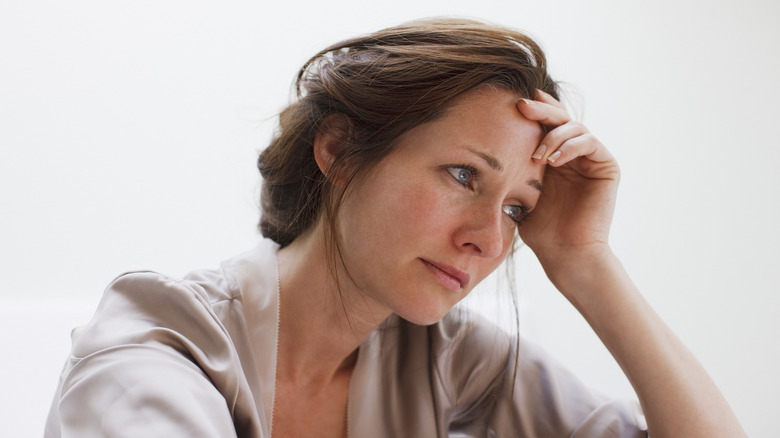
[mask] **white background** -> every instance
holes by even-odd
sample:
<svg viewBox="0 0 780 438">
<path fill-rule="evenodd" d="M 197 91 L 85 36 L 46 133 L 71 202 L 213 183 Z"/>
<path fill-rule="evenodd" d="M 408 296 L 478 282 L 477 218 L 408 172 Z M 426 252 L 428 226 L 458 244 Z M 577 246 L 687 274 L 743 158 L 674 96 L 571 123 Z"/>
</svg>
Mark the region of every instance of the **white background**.
<svg viewBox="0 0 780 438">
<path fill-rule="evenodd" d="M 780 403 L 780 324 L 774 315 L 780 304 L 777 282 L 780 214 L 779 201 L 778 103 L 780 99 L 780 6 L 774 1 L 501 1 L 437 1 L 227 2 L 148 0 L 104 1 L 4 0 L 0 5 L 0 377 L 0 436 L 39 436 L 67 349 L 69 327 L 85 322 L 109 280 L 123 271 L 146 268 L 177 276 L 197 267 L 214 267 L 220 260 L 253 246 L 256 238 L 258 179 L 254 164 L 257 152 L 268 140 L 297 68 L 318 49 L 338 40 L 419 17 L 445 15 L 478 17 L 528 31 L 544 44 L 554 77 L 567 82 L 579 115 L 619 159 L 624 173 L 612 236 L 614 248 L 650 302 L 711 372 L 751 437 L 771 437 Z M 631 396 L 629 385 L 581 318 L 549 287 L 530 253 L 520 252 L 517 272 L 523 331 L 576 371 L 587 383 L 615 396 Z"/>
</svg>

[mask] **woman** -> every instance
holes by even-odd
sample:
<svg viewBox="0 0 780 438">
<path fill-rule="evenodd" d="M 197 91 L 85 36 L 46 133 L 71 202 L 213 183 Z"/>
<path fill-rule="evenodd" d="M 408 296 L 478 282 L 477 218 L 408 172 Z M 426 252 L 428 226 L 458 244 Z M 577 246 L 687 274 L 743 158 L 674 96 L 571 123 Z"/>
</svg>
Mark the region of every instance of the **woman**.
<svg viewBox="0 0 780 438">
<path fill-rule="evenodd" d="M 519 32 L 465 20 L 427 20 L 404 25 L 333 45 L 313 57 L 301 70 L 297 80 L 298 98 L 280 116 L 280 130 L 258 161 L 263 181 L 261 230 L 265 238 L 254 251 L 226 261 L 219 270 L 194 272 L 181 281 L 148 272 L 124 274 L 110 285 L 91 323 L 74 331 L 72 357 L 66 365 L 47 426 L 47 436 L 422 436 L 646 436 L 744 436 L 729 406 L 699 364 L 643 300 L 607 244 L 619 173 L 615 160 L 595 137 L 568 116 L 546 71 L 544 55 L 535 43 Z M 536 349 L 453 306 L 503 261 L 512 247 L 515 229 L 540 260 L 549 278 L 584 316 L 620 364 L 636 390 L 648 426 L 634 405 L 608 401 L 590 392 Z"/>
</svg>

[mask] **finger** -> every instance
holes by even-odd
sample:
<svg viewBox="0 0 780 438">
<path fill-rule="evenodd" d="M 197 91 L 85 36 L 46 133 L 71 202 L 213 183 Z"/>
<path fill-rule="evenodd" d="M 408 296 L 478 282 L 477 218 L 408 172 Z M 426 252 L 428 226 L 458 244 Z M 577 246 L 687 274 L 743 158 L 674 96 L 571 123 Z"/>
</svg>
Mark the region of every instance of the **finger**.
<svg viewBox="0 0 780 438">
<path fill-rule="evenodd" d="M 591 161 L 600 163 L 615 160 L 603 144 L 581 124 L 577 122 L 569 122 L 550 131 L 542 140 L 539 146 L 532 156 L 536 161 L 550 164 L 557 167 L 581 156 Z"/>
<path fill-rule="evenodd" d="M 565 110 L 565 105 L 556 99 L 548 93 L 540 89 L 537 89 L 536 92 L 535 100 L 550 104 L 557 107 Z"/>
<path fill-rule="evenodd" d="M 547 163 L 554 167 L 559 167 L 564 165 L 579 157 L 584 157 L 590 159 L 596 155 L 600 149 L 605 149 L 597 139 L 589 132 L 584 134 L 569 138 L 547 157 Z"/>
<path fill-rule="evenodd" d="M 556 127 L 570 121 L 570 117 L 565 109 L 549 103 L 522 98 L 518 101 L 517 106 L 518 109 L 524 117 L 530 120 L 536 121 L 546 127 Z"/>
<path fill-rule="evenodd" d="M 588 129 L 582 124 L 578 122 L 570 121 L 547 132 L 545 136 L 541 139 L 539 149 L 541 149 L 544 145 L 544 151 L 541 158 L 545 158 L 554 152 L 565 142 L 569 139 L 572 138 L 589 133 Z"/>
</svg>

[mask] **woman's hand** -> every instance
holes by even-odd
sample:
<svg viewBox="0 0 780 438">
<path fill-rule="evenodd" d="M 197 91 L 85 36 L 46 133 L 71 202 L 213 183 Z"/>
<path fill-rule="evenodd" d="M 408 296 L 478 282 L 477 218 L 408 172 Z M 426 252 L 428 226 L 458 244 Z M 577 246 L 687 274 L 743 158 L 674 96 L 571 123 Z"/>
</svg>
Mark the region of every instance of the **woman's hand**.
<svg viewBox="0 0 780 438">
<path fill-rule="evenodd" d="M 560 291 L 577 308 L 618 362 L 636 391 L 647 420 L 650 435 L 657 437 L 744 437 L 744 431 L 716 386 L 689 350 L 682 344 L 643 298 L 608 245 L 608 235 L 614 209 L 619 173 L 618 165 L 610 153 L 582 124 L 572 121 L 562 105 L 548 94 L 538 91 L 535 101 L 521 100 L 516 106 L 527 119 L 539 122 L 546 131 L 533 158 L 549 164 L 543 182 L 544 190 L 532 215 L 518 230 L 522 239 L 536 254 L 549 277 Z"/>
<path fill-rule="evenodd" d="M 549 275 L 559 260 L 568 265 L 578 257 L 585 259 L 593 256 L 594 252 L 608 249 L 608 236 L 614 210 L 618 182 L 620 174 L 618 164 L 603 144 L 580 123 L 572 121 L 564 106 L 550 95 L 539 90 L 535 100 L 520 99 L 517 106 L 523 116 L 540 124 L 546 132 L 533 156 L 535 160 L 548 164 L 543 182 L 543 194 L 529 219 L 518 228 L 521 239 L 536 253 Z"/>
<path fill-rule="evenodd" d="M 546 93 L 538 92 L 535 101 L 522 100 L 516 105 L 525 118 L 539 122 L 547 132 L 533 158 L 548 164 L 543 183 L 543 194 L 529 219 L 518 230 L 522 239 L 536 254 L 549 277 L 565 297 L 569 299 L 588 322 L 618 362 L 636 391 L 647 420 L 650 435 L 657 437 L 744 437 L 744 431 L 718 389 L 695 358 L 663 322 L 644 299 L 608 246 L 608 235 L 614 209 L 619 173 L 618 165 L 610 153 L 581 123 L 572 122 L 563 105 Z"/>
</svg>

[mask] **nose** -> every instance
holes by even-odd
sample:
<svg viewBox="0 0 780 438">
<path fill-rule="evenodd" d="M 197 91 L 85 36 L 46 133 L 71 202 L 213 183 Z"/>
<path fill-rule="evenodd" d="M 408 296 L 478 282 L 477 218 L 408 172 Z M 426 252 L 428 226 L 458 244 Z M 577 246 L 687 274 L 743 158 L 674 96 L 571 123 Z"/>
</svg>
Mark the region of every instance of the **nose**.
<svg viewBox="0 0 780 438">
<path fill-rule="evenodd" d="M 455 243 L 462 251 L 468 251 L 480 257 L 487 258 L 497 258 L 503 253 L 505 236 L 506 233 L 502 208 L 491 205 L 490 207 L 482 206 L 472 208 L 462 216 L 464 220 L 454 237 Z"/>
</svg>

